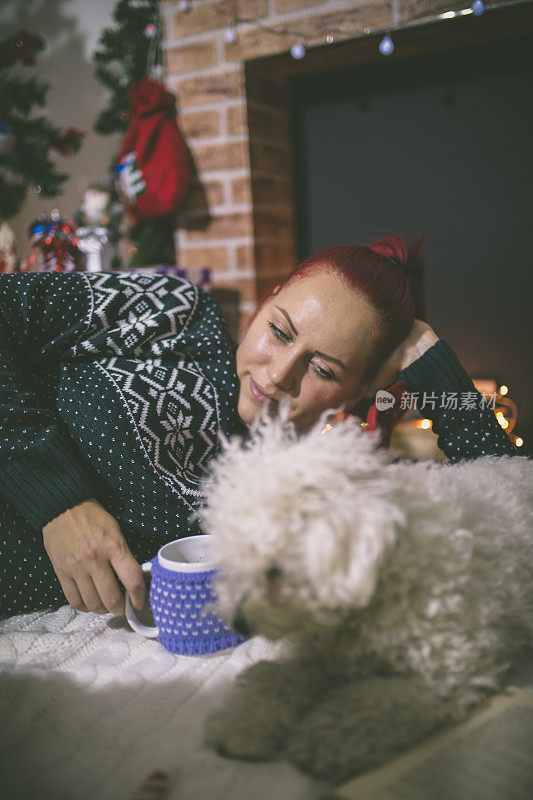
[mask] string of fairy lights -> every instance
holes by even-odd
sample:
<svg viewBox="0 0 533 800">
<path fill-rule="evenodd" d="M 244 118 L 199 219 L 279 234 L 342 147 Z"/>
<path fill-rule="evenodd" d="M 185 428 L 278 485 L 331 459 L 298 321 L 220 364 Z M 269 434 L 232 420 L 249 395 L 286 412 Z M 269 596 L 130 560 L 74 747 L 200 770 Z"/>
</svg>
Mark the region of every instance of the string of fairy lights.
<svg viewBox="0 0 533 800">
<path fill-rule="evenodd" d="M 312 39 L 314 45 L 318 44 L 315 35 L 311 36 L 290 24 L 259 20 L 241 16 L 238 12 L 237 3 L 229 0 L 228 5 L 213 4 L 212 8 L 218 13 L 228 17 L 228 24 L 223 34 L 225 42 L 229 44 L 236 44 L 239 39 L 239 31 L 242 26 L 246 26 L 248 30 L 256 28 L 274 35 L 293 38 L 294 42 L 290 47 L 290 54 L 296 60 L 304 59 L 307 51 L 306 43 Z M 379 43 L 379 52 L 384 56 L 389 56 L 394 52 L 395 46 L 393 38 L 394 31 L 410 27 L 472 15 L 479 17 L 487 11 L 487 5 L 481 0 L 475 0 L 472 4 L 464 9 L 448 11 L 434 15 L 421 17 L 394 25 L 373 29 L 367 26 L 363 30 L 364 35 L 384 33 Z M 330 45 L 350 35 L 350 30 L 345 27 L 341 28 L 329 27 L 324 34 L 324 43 Z M 184 14 L 188 13 L 200 0 L 178 0 L 177 10 Z M 527 0 L 505 0 L 501 2 L 491 2 L 489 7 L 490 11 L 503 6 L 507 7 L 525 2 Z M 312 9 L 316 14 L 316 5 Z"/>
</svg>

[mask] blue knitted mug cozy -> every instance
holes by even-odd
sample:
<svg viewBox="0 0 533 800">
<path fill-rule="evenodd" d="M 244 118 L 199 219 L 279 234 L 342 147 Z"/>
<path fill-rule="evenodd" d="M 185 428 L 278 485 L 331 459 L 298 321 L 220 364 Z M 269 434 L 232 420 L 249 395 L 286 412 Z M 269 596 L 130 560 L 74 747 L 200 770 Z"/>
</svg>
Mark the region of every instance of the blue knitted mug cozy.
<svg viewBox="0 0 533 800">
<path fill-rule="evenodd" d="M 202 613 L 204 606 L 217 600 L 211 582 L 214 574 L 213 570 L 201 572 L 175 572 L 160 565 L 156 556 L 152 561 L 152 576 L 150 592 L 150 603 L 158 631 L 157 640 L 170 652 L 190 655 L 211 653 L 241 644 L 248 638 L 234 632 L 214 613 Z"/>
</svg>

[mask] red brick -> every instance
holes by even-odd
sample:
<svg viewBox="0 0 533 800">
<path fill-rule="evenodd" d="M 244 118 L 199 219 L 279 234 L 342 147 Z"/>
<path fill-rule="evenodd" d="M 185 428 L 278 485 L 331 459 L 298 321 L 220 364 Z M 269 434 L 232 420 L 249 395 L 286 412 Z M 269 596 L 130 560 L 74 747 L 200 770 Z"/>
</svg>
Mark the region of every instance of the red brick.
<svg viewBox="0 0 533 800">
<path fill-rule="evenodd" d="M 178 122 L 187 139 L 207 137 L 214 137 L 220 135 L 220 115 L 218 109 L 183 113 L 179 118 Z"/>
<path fill-rule="evenodd" d="M 237 12 L 239 17 L 248 19 L 249 20 L 256 20 L 264 17 L 268 15 L 268 0 L 237 0 Z M 225 4 L 227 8 L 227 2 Z"/>
<path fill-rule="evenodd" d="M 287 211 L 279 209 L 270 211 L 262 210 L 254 212 L 254 232 L 257 237 L 275 237 L 278 239 L 291 239 L 294 234 L 294 224 L 293 215 L 291 210 Z"/>
<path fill-rule="evenodd" d="M 270 109 L 263 106 L 258 106 L 250 101 L 248 111 L 248 123 L 251 136 L 276 142 L 287 142 L 289 139 L 289 120 L 288 113 L 274 108 Z"/>
<path fill-rule="evenodd" d="M 399 0 L 399 20 L 403 21 L 430 16 L 449 11 L 461 9 L 465 7 L 464 0 Z"/>
<path fill-rule="evenodd" d="M 230 99 L 239 99 L 243 93 L 243 76 L 241 68 L 213 72 L 192 78 L 180 80 L 172 83 L 174 89 L 178 94 L 181 108 L 206 103 L 214 103 Z"/>
<path fill-rule="evenodd" d="M 215 65 L 218 61 L 216 40 L 204 40 L 179 47 L 173 47 L 165 51 L 165 61 L 166 73 L 169 75 L 173 73 L 181 73 L 197 69 L 201 69 Z"/>
<path fill-rule="evenodd" d="M 316 15 L 306 16 L 298 20 L 298 29 L 308 41 L 317 42 L 323 42 L 328 30 L 333 29 L 345 32 L 340 34 L 335 34 L 335 40 L 340 39 L 352 38 L 363 31 L 365 27 L 382 27 L 391 23 L 392 19 L 391 4 L 390 0 L 370 0 L 366 2 L 361 2 L 351 7 Z"/>
<path fill-rule="evenodd" d="M 183 227 L 186 231 L 186 240 L 191 242 L 217 238 L 231 239 L 237 237 L 252 235 L 252 226 L 251 213 L 242 213 L 234 213 L 212 216 L 208 214 L 196 215 L 187 215 L 183 222 Z"/>
<path fill-rule="evenodd" d="M 310 44 L 324 43 L 328 31 L 335 31 L 335 39 L 340 40 L 354 37 L 361 33 L 365 27 L 384 27 L 391 23 L 391 0 L 370 0 L 366 2 L 361 2 L 351 7 L 323 13 L 315 13 L 305 14 L 293 21 L 289 27 L 293 28 Z M 225 58 L 230 61 L 242 61 L 289 50 L 298 38 L 293 34 L 282 34 L 271 33 L 260 28 L 254 28 L 248 31 L 240 33 L 236 42 L 225 46 Z"/>
<path fill-rule="evenodd" d="M 239 177 L 233 179 L 231 182 L 231 195 L 233 203 L 251 203 L 251 194 L 250 177 Z"/>
<path fill-rule="evenodd" d="M 246 302 L 256 303 L 256 288 L 254 278 L 244 279 L 237 279 L 233 278 L 227 279 L 220 278 L 215 274 L 213 281 L 213 288 L 220 290 L 225 289 L 235 291 L 238 295 L 238 299 L 239 303 Z"/>
<path fill-rule="evenodd" d="M 279 205 L 292 207 L 293 203 L 293 192 L 292 181 L 290 177 L 270 177 L 265 175 L 257 176 L 254 175 L 252 182 L 252 191 L 254 206 L 259 207 L 263 205 Z"/>
<path fill-rule="evenodd" d="M 236 268 L 241 270 L 250 269 L 254 269 L 254 249 L 252 244 L 248 244 L 244 245 L 238 245 L 235 250 L 236 260 Z"/>
<path fill-rule="evenodd" d="M 265 30 L 258 27 L 245 32 L 240 31 L 236 40 L 234 43 L 225 43 L 225 57 L 227 61 L 244 61 L 248 59 L 281 52 L 289 49 L 294 42 L 294 35 L 276 33 L 272 31 Z"/>
<path fill-rule="evenodd" d="M 220 2 L 208 3 L 203 3 L 194 2 L 186 13 L 176 10 L 173 17 L 173 30 L 175 38 L 181 38 L 190 35 L 228 26 L 231 20 L 231 16 L 222 10 L 229 8 L 227 0 L 220 0 Z M 236 10 L 239 17 L 254 20 L 264 17 L 268 12 L 268 5 L 267 0 L 237 0 Z"/>
<path fill-rule="evenodd" d="M 203 172 L 211 170 L 227 169 L 248 167 L 248 148 L 246 142 L 240 142 L 229 142 L 222 144 L 200 145 L 191 144 L 191 153 L 196 167 L 199 172 Z"/>
<path fill-rule="evenodd" d="M 227 109 L 227 131 L 229 135 L 233 135 L 247 132 L 248 128 L 246 114 L 246 110 L 244 104 L 240 104 L 238 105 L 232 106 Z"/>
<path fill-rule="evenodd" d="M 284 13 L 301 9 L 307 9 L 320 4 L 323 3 L 323 0 L 274 0 L 274 8 L 277 13 Z"/>
<path fill-rule="evenodd" d="M 269 144 L 252 140 L 250 143 L 250 158 L 252 171 L 264 171 L 268 173 L 280 176 L 289 176 L 292 172 L 291 158 L 289 148 L 275 144 Z"/>
<path fill-rule="evenodd" d="M 226 270 L 228 267 L 228 255 L 226 247 L 215 247 L 193 248 L 181 247 L 178 251 L 178 261 L 180 266 L 187 267 L 196 267 L 198 268 L 207 267 L 213 270 Z"/>
<path fill-rule="evenodd" d="M 292 242 L 288 242 L 280 244 L 273 243 L 269 244 L 256 244 L 254 249 L 256 270 L 259 274 L 271 274 L 276 273 L 282 277 L 286 276 L 296 265 L 296 255 L 294 246 Z"/>
<path fill-rule="evenodd" d="M 218 205 L 224 203 L 224 195 L 223 182 L 216 180 L 206 180 L 192 184 L 186 198 L 184 209 L 201 208 L 206 208 L 214 205 Z"/>
</svg>

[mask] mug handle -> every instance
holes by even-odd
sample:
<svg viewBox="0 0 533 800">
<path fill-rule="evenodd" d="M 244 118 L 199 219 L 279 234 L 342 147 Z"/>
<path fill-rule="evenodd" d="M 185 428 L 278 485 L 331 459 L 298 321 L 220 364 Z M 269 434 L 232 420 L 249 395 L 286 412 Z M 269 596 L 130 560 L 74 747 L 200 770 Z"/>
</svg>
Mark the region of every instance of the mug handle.
<svg viewBox="0 0 533 800">
<path fill-rule="evenodd" d="M 138 620 L 132 605 L 128 594 L 126 592 L 125 601 L 125 613 L 128 622 L 134 631 L 148 638 L 157 638 L 159 631 L 157 626 L 146 626 Z M 151 573 L 152 564 L 150 561 L 142 564 L 142 569 L 143 573 Z"/>
</svg>

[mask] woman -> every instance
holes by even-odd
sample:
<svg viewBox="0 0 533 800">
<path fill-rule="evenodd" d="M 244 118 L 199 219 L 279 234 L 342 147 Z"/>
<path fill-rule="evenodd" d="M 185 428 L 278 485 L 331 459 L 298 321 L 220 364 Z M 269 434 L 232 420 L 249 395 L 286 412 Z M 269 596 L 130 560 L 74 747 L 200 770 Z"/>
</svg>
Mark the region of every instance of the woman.
<svg viewBox="0 0 533 800">
<path fill-rule="evenodd" d="M 409 391 L 421 393 L 466 392 L 481 400 L 450 348 L 424 323 L 422 261 L 418 252 L 397 235 L 363 248 L 338 248 L 320 253 L 297 268 L 260 308 L 236 353 L 213 299 L 186 280 L 165 276 L 72 273 L 11 275 L 0 278 L 0 469 L 1 613 L 5 615 L 68 603 L 79 610 L 121 614 L 125 605 L 117 577 L 129 593 L 136 608 L 143 606 L 145 590 L 139 563 L 152 556 L 165 541 L 198 531 L 189 514 L 202 501 L 199 485 L 206 462 L 216 453 L 218 433 L 244 432 L 263 403 L 290 399 L 290 415 L 299 431 L 306 431 L 324 409 L 341 406 L 358 412 L 377 390 L 401 378 Z M 481 455 L 513 453 L 513 447 L 490 410 L 478 403 L 471 409 L 427 408 L 442 449 L 453 460 Z"/>
</svg>

